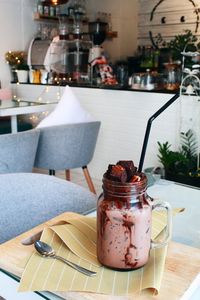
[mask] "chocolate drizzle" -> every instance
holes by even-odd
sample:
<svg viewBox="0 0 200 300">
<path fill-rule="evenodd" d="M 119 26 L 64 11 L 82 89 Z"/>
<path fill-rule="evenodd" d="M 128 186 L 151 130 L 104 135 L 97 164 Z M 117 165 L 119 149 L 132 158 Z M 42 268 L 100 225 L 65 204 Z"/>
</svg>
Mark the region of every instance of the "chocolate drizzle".
<svg viewBox="0 0 200 300">
<path fill-rule="evenodd" d="M 130 245 L 127 248 L 126 253 L 124 257 L 125 259 L 124 258 L 125 265 L 131 267 L 131 268 L 135 268 L 137 265 L 137 260 L 134 261 L 136 262 L 132 262 L 133 258 L 131 253 L 133 248 L 135 250 L 138 248 L 133 244 L 132 243 L 132 237 L 133 235 L 132 230 L 136 231 L 135 230 L 135 223 L 134 225 L 133 221 L 127 220 L 127 215 L 122 216 L 124 217 L 123 221 L 123 225 L 127 230 L 127 231 L 129 234 Z M 134 234 L 135 236 L 135 231 Z"/>
</svg>

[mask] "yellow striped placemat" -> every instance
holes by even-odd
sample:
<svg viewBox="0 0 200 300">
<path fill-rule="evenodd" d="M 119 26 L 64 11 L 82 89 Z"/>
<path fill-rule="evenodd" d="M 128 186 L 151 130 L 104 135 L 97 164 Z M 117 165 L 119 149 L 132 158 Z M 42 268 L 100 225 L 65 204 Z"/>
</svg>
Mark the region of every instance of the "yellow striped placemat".
<svg viewBox="0 0 200 300">
<path fill-rule="evenodd" d="M 44 230 L 42 235 L 41 240 L 50 244 L 55 249 L 57 254 L 79 264 L 84 267 L 97 272 L 97 276 L 93 277 L 88 277 L 83 274 L 78 272 L 60 261 L 50 258 L 44 258 L 34 252 L 28 261 L 24 271 L 20 282 L 19 291 L 47 291 L 58 292 L 77 291 L 99 293 L 114 295 L 128 295 L 149 288 L 155 293 L 159 291 L 163 274 L 167 247 L 151 250 L 149 261 L 144 267 L 137 270 L 124 272 L 111 270 L 100 265 L 96 256 L 96 219 L 76 214 L 70 213 L 66 220 L 66 224 L 53 226 Z M 154 239 L 162 232 L 166 225 L 166 216 L 165 212 L 154 211 L 153 214 L 152 237 Z"/>
</svg>

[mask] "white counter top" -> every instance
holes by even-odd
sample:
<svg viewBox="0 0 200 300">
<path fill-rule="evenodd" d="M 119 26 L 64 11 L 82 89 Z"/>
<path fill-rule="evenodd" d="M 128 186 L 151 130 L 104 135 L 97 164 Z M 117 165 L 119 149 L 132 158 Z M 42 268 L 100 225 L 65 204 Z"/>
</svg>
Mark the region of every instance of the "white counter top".
<svg viewBox="0 0 200 300">
<path fill-rule="evenodd" d="M 159 180 L 156 184 L 148 188 L 148 193 L 151 197 L 159 199 L 163 201 L 168 201 L 173 208 L 185 208 L 185 212 L 180 213 L 176 215 L 173 219 L 173 232 L 172 239 L 177 242 L 186 244 L 191 246 L 200 248 L 200 194 L 200 188 L 195 188 L 174 183 L 169 181 L 163 180 Z"/>
</svg>

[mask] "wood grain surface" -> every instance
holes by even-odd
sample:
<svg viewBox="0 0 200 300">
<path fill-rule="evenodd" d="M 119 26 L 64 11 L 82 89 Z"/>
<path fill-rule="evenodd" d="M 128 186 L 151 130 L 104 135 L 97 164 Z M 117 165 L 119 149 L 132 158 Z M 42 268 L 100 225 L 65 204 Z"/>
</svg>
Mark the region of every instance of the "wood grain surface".
<svg viewBox="0 0 200 300">
<path fill-rule="evenodd" d="M 167 42 L 172 39 L 176 35 L 183 34 L 186 29 L 191 30 L 193 34 L 197 35 L 199 38 L 200 32 L 200 28 L 199 24 L 200 11 L 200 2 L 196 0 L 193 1 L 189 0 L 169 0 L 165 1 L 153 0 L 138 0 L 138 41 L 139 45 L 151 45 L 149 37 L 149 31 L 152 31 L 154 39 L 158 33 L 162 35 L 163 39 Z"/>
<path fill-rule="evenodd" d="M 159 293 L 157 296 L 149 294 L 149 291 L 145 291 L 138 295 L 136 299 L 145 300 L 155 299 L 160 300 L 178 300 L 183 294 L 200 271 L 199 267 L 200 265 L 200 249 L 195 248 L 177 243 L 171 242 L 169 245 L 165 268 L 165 270 L 161 288 Z M 45 227 L 56 223 L 63 219 L 65 215 L 65 213 L 45 223 L 40 225 L 29 231 L 5 243 L 0 245 L 0 267 L 16 275 L 21 276 L 28 254 L 31 254 L 33 250 L 33 245 L 23 246 L 22 241 L 33 236 Z M 115 297 L 108 295 L 103 295 L 80 293 L 70 292 L 60 294 L 66 299 L 70 300 L 73 299 L 79 300 L 83 299 L 94 300 L 92 299 L 107 300 L 128 300 L 135 299 L 135 295 L 127 297 Z"/>
</svg>

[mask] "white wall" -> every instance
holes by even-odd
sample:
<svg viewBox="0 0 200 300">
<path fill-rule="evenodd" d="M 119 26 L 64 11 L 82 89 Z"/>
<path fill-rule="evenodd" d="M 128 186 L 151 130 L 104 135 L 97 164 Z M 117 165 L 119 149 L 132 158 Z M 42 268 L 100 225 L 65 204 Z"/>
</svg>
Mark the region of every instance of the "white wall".
<svg viewBox="0 0 200 300">
<path fill-rule="evenodd" d="M 7 87 L 11 79 L 9 68 L 5 61 L 5 53 L 10 50 L 16 51 L 19 50 L 26 50 L 36 31 L 37 24 L 33 19 L 33 13 L 36 7 L 37 0 L 0 0 L 0 34 L 1 38 L 0 49 L 0 78 L 3 87 Z M 113 30 L 118 32 L 118 37 L 105 42 L 105 47 L 113 61 L 120 58 L 121 59 L 128 55 L 132 55 L 137 46 L 136 44 L 137 38 L 137 0 L 103 0 L 99 1 L 95 0 L 87 0 L 88 12 L 90 17 L 94 16 L 94 12 L 99 11 L 107 12 L 112 14 Z"/>
<path fill-rule="evenodd" d="M 103 45 L 110 55 L 113 61 L 119 59 L 123 59 L 134 54 L 134 52 L 137 48 L 137 33 L 138 7 L 137 9 L 138 4 L 138 0 L 103 0 L 99 1 L 91 0 L 87 0 L 88 6 L 88 12 L 90 17 L 94 16 L 94 12 L 97 11 L 111 13 L 112 19 L 112 23 L 113 31 L 118 31 L 118 38 L 114 38 L 110 40 L 105 41 Z"/>
<path fill-rule="evenodd" d="M 2 88 L 8 85 L 11 79 L 9 67 L 6 63 L 5 58 L 5 53 L 10 50 L 15 51 L 21 50 L 25 50 L 29 43 L 35 32 L 36 25 L 33 20 L 32 15 L 35 4 L 35 0 L 0 0 L 0 34 L 1 38 L 0 49 L 0 79 L 2 83 Z"/>
</svg>

